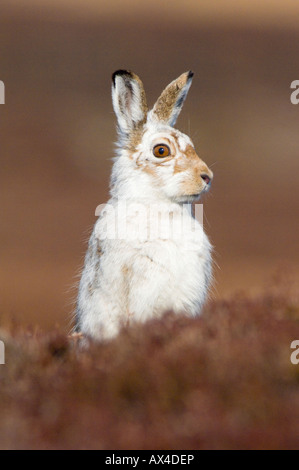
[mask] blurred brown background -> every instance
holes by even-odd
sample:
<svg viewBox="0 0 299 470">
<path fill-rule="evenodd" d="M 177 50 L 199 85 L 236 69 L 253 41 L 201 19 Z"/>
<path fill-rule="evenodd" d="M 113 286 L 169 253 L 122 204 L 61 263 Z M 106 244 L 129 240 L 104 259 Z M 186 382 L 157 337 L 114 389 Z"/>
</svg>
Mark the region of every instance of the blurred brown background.
<svg viewBox="0 0 299 470">
<path fill-rule="evenodd" d="M 6 104 L 0 107 L 1 209 L 0 244 L 0 315 L 3 321 L 13 319 L 46 327 L 59 323 L 64 329 L 69 326 L 75 291 L 76 276 L 82 264 L 88 235 L 95 221 L 95 207 L 107 199 L 115 130 L 115 121 L 110 98 L 110 76 L 118 68 L 132 69 L 143 79 L 150 104 L 154 103 L 162 88 L 184 71 L 192 69 L 196 75 L 177 127 L 190 134 L 200 154 L 214 170 L 215 178 L 212 191 L 204 200 L 207 231 L 215 247 L 216 263 L 214 296 L 226 296 L 240 289 L 252 292 L 260 290 L 279 266 L 289 266 L 296 274 L 299 263 L 298 236 L 299 174 L 299 107 L 290 103 L 290 83 L 299 78 L 299 5 L 297 1 L 242 1 L 217 0 L 170 2 L 129 0 L 105 2 L 101 0 L 2 0 L 0 8 L 0 79 L 6 84 Z"/>
</svg>

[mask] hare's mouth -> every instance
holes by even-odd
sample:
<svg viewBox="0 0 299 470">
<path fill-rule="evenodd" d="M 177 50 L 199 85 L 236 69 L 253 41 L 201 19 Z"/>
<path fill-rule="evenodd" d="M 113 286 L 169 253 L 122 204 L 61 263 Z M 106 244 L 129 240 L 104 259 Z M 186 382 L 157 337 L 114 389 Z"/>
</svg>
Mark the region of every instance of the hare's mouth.
<svg viewBox="0 0 299 470">
<path fill-rule="evenodd" d="M 201 197 L 201 195 L 202 195 L 210 190 L 211 184 L 209 183 L 205 183 L 201 190 L 200 191 L 195 193 L 189 196 L 194 198 L 197 199 Z"/>
<path fill-rule="evenodd" d="M 201 192 L 201 194 L 205 193 L 209 191 L 211 187 L 211 179 L 207 182 L 205 182 Z"/>
<path fill-rule="evenodd" d="M 210 188 L 210 185 L 205 185 L 202 189 L 202 190 L 196 193 L 190 194 L 191 195 L 186 195 L 185 198 L 192 202 L 195 202 L 200 199 L 202 195 L 208 192 Z"/>
</svg>

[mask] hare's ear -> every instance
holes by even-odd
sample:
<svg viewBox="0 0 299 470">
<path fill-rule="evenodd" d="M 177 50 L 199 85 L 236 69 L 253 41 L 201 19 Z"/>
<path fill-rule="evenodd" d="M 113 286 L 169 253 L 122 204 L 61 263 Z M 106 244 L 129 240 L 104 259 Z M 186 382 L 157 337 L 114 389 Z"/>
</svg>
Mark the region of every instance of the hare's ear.
<svg viewBox="0 0 299 470">
<path fill-rule="evenodd" d="M 146 98 L 142 82 L 137 75 L 129 71 L 123 70 L 117 70 L 112 77 L 112 98 L 114 110 L 117 117 L 118 125 L 118 130 L 123 137 L 129 136 L 128 135 L 146 121 L 148 108 L 147 107 Z"/>
<path fill-rule="evenodd" d="M 151 113 L 151 118 L 162 122 L 167 124 L 171 126 L 174 126 L 182 108 L 190 87 L 194 73 L 190 71 L 183 74 L 167 86 L 158 99 Z"/>
</svg>

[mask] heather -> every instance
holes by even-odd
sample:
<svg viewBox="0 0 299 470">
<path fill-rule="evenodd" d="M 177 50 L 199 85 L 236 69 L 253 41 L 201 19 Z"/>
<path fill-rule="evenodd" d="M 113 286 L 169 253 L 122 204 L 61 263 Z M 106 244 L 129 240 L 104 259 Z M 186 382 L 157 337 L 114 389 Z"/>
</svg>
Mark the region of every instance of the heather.
<svg viewBox="0 0 299 470">
<path fill-rule="evenodd" d="M 0 333 L 6 345 L 6 365 L 0 366 L 0 448 L 19 449 L 291 449 L 299 447 L 299 366 L 291 363 L 291 342 L 299 337 L 299 304 L 296 297 L 285 290 L 274 288 L 255 298 L 240 294 L 228 300 L 210 302 L 201 317 L 193 319 L 166 314 L 163 318 L 123 330 L 119 336 L 110 342 L 85 345 L 79 338 L 71 338 L 57 330 L 48 331 L 19 327 L 15 324 Z"/>
</svg>

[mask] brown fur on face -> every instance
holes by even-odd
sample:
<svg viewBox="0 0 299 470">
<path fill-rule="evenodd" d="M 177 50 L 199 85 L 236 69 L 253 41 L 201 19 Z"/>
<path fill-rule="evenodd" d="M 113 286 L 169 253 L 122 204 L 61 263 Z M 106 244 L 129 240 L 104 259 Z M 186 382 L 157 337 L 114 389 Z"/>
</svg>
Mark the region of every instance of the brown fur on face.
<svg viewBox="0 0 299 470">
<path fill-rule="evenodd" d="M 202 179 L 202 175 L 205 174 L 211 178 L 213 178 L 213 174 L 206 164 L 200 158 L 197 154 L 193 146 L 189 144 L 184 151 L 179 144 L 179 138 L 176 132 L 174 131 L 170 134 L 175 142 L 175 146 L 172 140 L 164 136 L 162 141 L 167 143 L 171 150 L 171 155 L 168 157 L 159 159 L 146 161 L 142 160 L 141 154 L 137 157 L 136 162 L 137 169 L 143 171 L 152 176 L 153 182 L 159 186 L 162 183 L 159 177 L 159 167 L 163 166 L 172 160 L 174 161 L 173 174 L 188 172 L 186 176 L 186 181 L 182 183 L 183 187 L 183 191 L 185 195 L 190 195 L 199 194 L 204 189 L 205 185 Z"/>
<path fill-rule="evenodd" d="M 213 174 L 206 164 L 200 159 L 196 153 L 194 148 L 190 145 L 188 145 L 183 157 L 180 157 L 176 163 L 174 172 L 180 172 L 189 170 L 186 179 L 183 184 L 184 195 L 193 195 L 198 194 L 204 189 L 205 185 L 202 178 L 202 175 L 205 174 L 211 178 L 213 178 Z"/>
<path fill-rule="evenodd" d="M 174 149 L 173 145 L 169 139 L 165 137 L 163 137 L 163 142 L 166 141 L 172 152 L 170 156 L 165 158 L 161 158 L 161 160 L 156 160 L 155 162 L 151 161 L 142 161 L 141 156 L 141 155 L 138 156 L 136 160 L 136 164 L 137 168 L 149 174 L 154 177 L 153 181 L 157 183 L 158 186 L 160 184 L 158 171 L 157 170 L 158 167 L 162 166 L 167 162 L 173 159 L 173 155 Z"/>
<path fill-rule="evenodd" d="M 184 171 L 189 170 L 193 171 L 196 177 L 200 178 L 200 175 L 204 173 L 212 178 L 212 173 L 204 162 L 200 158 L 197 154 L 194 148 L 189 144 L 186 149 L 181 156 L 176 159 L 174 170 L 174 174 Z"/>
</svg>

